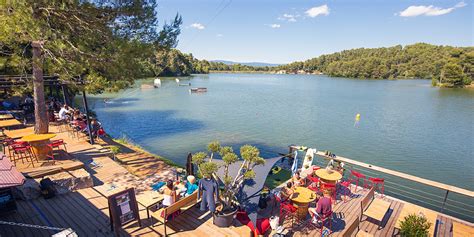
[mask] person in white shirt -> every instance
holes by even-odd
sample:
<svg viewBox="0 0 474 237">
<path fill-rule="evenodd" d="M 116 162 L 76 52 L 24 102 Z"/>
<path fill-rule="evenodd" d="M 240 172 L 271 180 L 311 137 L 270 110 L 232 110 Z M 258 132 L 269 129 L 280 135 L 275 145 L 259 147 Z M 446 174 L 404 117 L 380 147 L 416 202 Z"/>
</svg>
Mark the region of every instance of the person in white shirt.
<svg viewBox="0 0 474 237">
<path fill-rule="evenodd" d="M 59 119 L 61 120 L 65 120 L 67 119 L 68 107 L 66 104 L 60 109 L 59 114 Z"/>
</svg>

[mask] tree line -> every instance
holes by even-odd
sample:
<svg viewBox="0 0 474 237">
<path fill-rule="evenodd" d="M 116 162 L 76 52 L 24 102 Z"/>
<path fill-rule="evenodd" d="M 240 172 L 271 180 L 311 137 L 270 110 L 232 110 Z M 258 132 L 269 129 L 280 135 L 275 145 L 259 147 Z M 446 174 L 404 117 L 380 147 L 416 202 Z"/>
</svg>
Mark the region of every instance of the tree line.
<svg viewBox="0 0 474 237">
<path fill-rule="evenodd" d="M 274 67 L 259 67 L 227 65 L 220 63 L 211 64 L 210 70 L 221 71 L 263 71 L 276 72 L 281 71 L 287 73 L 323 73 L 330 76 L 337 77 L 363 78 L 376 79 L 432 79 L 433 85 L 452 87 L 460 87 L 471 84 L 474 79 L 474 47 L 463 47 L 441 46 L 432 45 L 424 43 L 415 44 L 404 46 L 399 45 L 391 47 L 373 48 L 362 48 L 347 50 L 335 53 L 324 55 L 304 61 L 287 64 Z"/>
</svg>

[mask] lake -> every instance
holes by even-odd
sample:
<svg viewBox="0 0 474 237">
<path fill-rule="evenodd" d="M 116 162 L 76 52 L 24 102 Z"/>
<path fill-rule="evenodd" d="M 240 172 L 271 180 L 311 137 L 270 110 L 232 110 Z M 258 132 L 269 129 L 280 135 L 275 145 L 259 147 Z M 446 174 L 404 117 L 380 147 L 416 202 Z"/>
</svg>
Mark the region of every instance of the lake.
<svg viewBox="0 0 474 237">
<path fill-rule="evenodd" d="M 116 137 L 125 136 L 145 149 L 184 165 L 187 153 L 206 149 L 206 143 L 218 139 L 222 144 L 231 145 L 237 150 L 240 144 L 253 144 L 260 148 L 264 157 L 272 157 L 287 152 L 289 144 L 303 145 L 323 150 L 329 150 L 338 155 L 411 174 L 425 178 L 474 190 L 474 128 L 474 90 L 464 89 L 446 89 L 432 88 L 430 80 L 363 80 L 329 77 L 318 75 L 227 74 L 210 74 L 181 78 L 182 83 L 192 83 L 192 87 L 208 87 L 208 93 L 190 94 L 187 86 L 178 86 L 174 79 L 162 80 L 162 87 L 158 89 L 139 89 L 142 83 L 152 83 L 152 79 L 139 81 L 135 87 L 118 93 L 99 95 L 90 103 L 108 133 Z M 359 124 L 355 125 L 355 117 L 358 112 L 361 116 Z M 104 103 L 103 98 L 111 99 L 109 103 Z"/>
</svg>

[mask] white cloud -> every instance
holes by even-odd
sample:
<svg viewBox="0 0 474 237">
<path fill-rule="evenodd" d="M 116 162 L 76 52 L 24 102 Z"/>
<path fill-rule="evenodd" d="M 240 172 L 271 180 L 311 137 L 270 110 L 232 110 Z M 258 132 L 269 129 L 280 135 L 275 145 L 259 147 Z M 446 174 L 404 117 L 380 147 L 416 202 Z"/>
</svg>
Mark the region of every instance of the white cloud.
<svg viewBox="0 0 474 237">
<path fill-rule="evenodd" d="M 223 34 L 218 34 L 215 36 L 220 38 L 224 36 Z"/>
<path fill-rule="evenodd" d="M 269 25 L 271 28 L 279 28 L 282 26 L 279 24 L 273 24 Z"/>
<path fill-rule="evenodd" d="M 291 22 L 296 22 L 297 20 L 296 21 L 297 16 L 292 14 L 284 13 L 286 14 L 284 14 L 281 16 L 277 18 L 279 20 Z"/>
<path fill-rule="evenodd" d="M 467 5 L 467 4 L 463 2 L 459 2 L 459 3 L 454 6 L 455 7 L 446 8 L 436 7 L 432 5 L 427 6 L 423 5 L 417 6 L 410 6 L 404 10 L 400 12 L 399 13 L 398 15 L 402 17 L 406 17 L 427 16 L 438 16 L 447 14 L 451 12 L 457 8 L 461 8 Z"/>
<path fill-rule="evenodd" d="M 190 25 L 191 28 L 195 28 L 196 29 L 201 30 L 205 29 L 205 26 L 200 23 L 194 23 Z"/>
<path fill-rule="evenodd" d="M 320 15 L 329 15 L 330 11 L 329 7 L 325 4 L 320 6 L 311 8 L 306 11 L 306 15 L 312 18 L 316 17 Z"/>
</svg>

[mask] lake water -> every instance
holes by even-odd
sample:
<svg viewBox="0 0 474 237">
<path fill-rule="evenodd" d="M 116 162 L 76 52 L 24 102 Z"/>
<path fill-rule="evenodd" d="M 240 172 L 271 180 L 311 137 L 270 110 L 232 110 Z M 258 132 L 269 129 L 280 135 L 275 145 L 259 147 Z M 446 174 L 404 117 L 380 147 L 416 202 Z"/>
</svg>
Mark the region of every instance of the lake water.
<svg viewBox="0 0 474 237">
<path fill-rule="evenodd" d="M 432 88 L 429 80 L 360 80 L 311 75 L 227 74 L 211 74 L 181 78 L 182 83 L 191 82 L 193 87 L 207 87 L 209 92 L 201 94 L 190 94 L 187 86 L 177 86 L 174 79 L 162 80 L 162 87 L 158 89 L 140 89 L 140 83 L 152 84 L 152 80 L 139 81 L 135 87 L 115 94 L 105 94 L 98 97 L 91 104 L 108 133 L 116 137 L 125 136 L 149 151 L 184 164 L 187 153 L 204 150 L 208 141 L 217 140 L 236 149 L 243 144 L 253 144 L 260 148 L 264 158 L 287 152 L 289 144 L 303 145 L 323 150 L 330 150 L 338 155 L 453 185 L 474 190 L 474 128 L 474 90 L 464 89 L 446 89 Z M 355 117 L 358 112 L 361 116 L 359 124 L 354 127 Z M 101 98 L 110 98 L 110 103 L 105 104 Z"/>
</svg>

